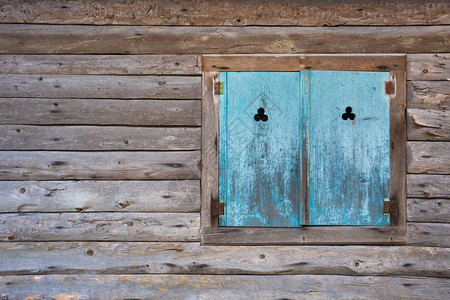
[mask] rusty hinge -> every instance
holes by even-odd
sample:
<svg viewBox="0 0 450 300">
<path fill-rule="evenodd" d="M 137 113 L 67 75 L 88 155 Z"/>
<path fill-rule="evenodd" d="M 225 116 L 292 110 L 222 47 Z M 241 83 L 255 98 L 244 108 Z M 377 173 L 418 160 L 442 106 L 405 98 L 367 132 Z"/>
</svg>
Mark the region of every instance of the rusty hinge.
<svg viewBox="0 0 450 300">
<path fill-rule="evenodd" d="M 395 85 L 394 81 L 385 81 L 385 93 L 388 94 L 395 94 Z"/>
<path fill-rule="evenodd" d="M 383 211 L 384 215 L 387 215 L 396 214 L 396 202 L 388 199 L 383 199 Z"/>
<path fill-rule="evenodd" d="M 222 95 L 223 93 L 223 82 L 214 82 L 214 93 L 217 95 Z"/>
<path fill-rule="evenodd" d="M 211 202 L 211 212 L 212 216 L 217 216 L 224 215 L 224 211 L 225 203 L 221 202 Z"/>
</svg>

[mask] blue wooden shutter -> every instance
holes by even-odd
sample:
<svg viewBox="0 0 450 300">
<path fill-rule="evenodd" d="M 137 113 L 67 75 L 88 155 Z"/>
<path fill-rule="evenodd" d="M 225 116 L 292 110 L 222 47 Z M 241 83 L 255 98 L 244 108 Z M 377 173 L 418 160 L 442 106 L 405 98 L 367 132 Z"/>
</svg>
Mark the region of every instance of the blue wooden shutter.
<svg viewBox="0 0 450 300">
<path fill-rule="evenodd" d="M 389 80 L 389 72 L 354 72 L 332 71 L 303 71 L 302 75 L 310 88 L 304 90 L 304 96 L 309 102 L 309 225 L 389 225 L 389 216 L 383 215 L 383 198 L 389 198 L 390 192 L 390 136 L 389 99 L 384 90 L 384 82 Z"/>
<path fill-rule="evenodd" d="M 301 149 L 302 131 L 300 119 L 301 112 L 300 89 L 300 72 L 221 72 L 220 79 L 224 84 L 224 94 L 220 96 L 219 117 L 219 200 L 226 203 L 224 216 L 219 217 L 220 226 L 254 226 L 277 227 L 300 227 L 302 221 L 301 206 Z"/>
</svg>

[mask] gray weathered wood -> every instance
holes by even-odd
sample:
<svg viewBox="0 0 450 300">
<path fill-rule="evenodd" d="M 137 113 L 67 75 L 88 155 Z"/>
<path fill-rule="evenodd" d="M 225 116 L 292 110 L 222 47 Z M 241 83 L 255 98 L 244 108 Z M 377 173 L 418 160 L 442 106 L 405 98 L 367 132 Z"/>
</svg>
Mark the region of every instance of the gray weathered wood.
<svg viewBox="0 0 450 300">
<path fill-rule="evenodd" d="M 217 245 L 221 244 L 228 245 L 347 245 L 354 244 L 358 245 L 371 244 L 406 244 L 406 226 L 387 226 L 383 227 L 363 226 L 309 226 L 298 228 L 275 228 L 253 227 L 202 227 L 202 243 L 206 245 Z"/>
<path fill-rule="evenodd" d="M 411 245 L 429 246 L 444 247 L 450 247 L 450 224 L 446 223 L 408 223 L 408 244 Z"/>
<path fill-rule="evenodd" d="M 129 2 L 125 1 L 73 0 L 68 1 L 42 0 L 34 2 L 24 0 L 7 2 L 0 6 L 0 23 L 85 24 L 105 25 L 110 24 L 133 25 L 198 25 L 215 26 L 219 25 L 232 26 L 261 25 L 308 26 L 369 25 L 425 25 L 450 24 L 450 17 L 444 12 L 449 10 L 448 4 L 444 1 L 407 1 L 403 2 L 395 1 L 334 1 L 312 0 L 292 1 L 288 0 L 268 1 L 241 1 L 237 0 L 183 1 L 154 0 L 150 1 L 140 0 Z"/>
<path fill-rule="evenodd" d="M 199 241 L 199 213 L 115 213 L 57 213 L 5 214 L 0 214 L 0 240 L 5 241 L 129 241 Z"/>
<path fill-rule="evenodd" d="M 63 124 L 68 125 L 129 125 L 152 126 L 199 126 L 201 123 L 201 100 L 123 100 L 89 99 L 44 99 L 22 98 L 0 98 L 0 124 L 18 124 L 41 125 Z"/>
<path fill-rule="evenodd" d="M 407 135 L 408 140 L 427 140 L 450 141 L 450 111 L 444 110 L 435 110 L 413 109 L 407 109 L 407 126 L 408 130 Z"/>
<path fill-rule="evenodd" d="M 201 74 L 200 57 L 196 55 L 55 55 L 0 55 L 0 73 L 9 74 L 38 74 L 81 75 L 94 75 L 98 74 L 109 75 L 152 75 L 181 74 L 186 75 Z"/>
<path fill-rule="evenodd" d="M 178 181 L 0 181 L 0 212 L 16 212 L 20 213 L 31 212 L 112 212 L 116 211 L 139 212 L 198 212 L 200 208 L 200 182 L 196 180 L 184 181 Z"/>
<path fill-rule="evenodd" d="M 141 180 L 166 179 L 200 179 L 200 151 L 172 152 L 76 152 L 32 151 L 0 151 L 0 180 L 53 180 L 86 179 Z"/>
<path fill-rule="evenodd" d="M 408 173 L 442 174 L 450 174 L 450 142 L 407 142 L 407 169 Z"/>
<path fill-rule="evenodd" d="M 0 74 L 0 97 L 67 98 L 108 98 L 131 99 L 201 99 L 201 91 L 200 87 L 201 81 L 201 77 L 185 76 L 117 76 L 95 75 L 29 75 L 7 74 Z"/>
<path fill-rule="evenodd" d="M 439 53 L 448 51 L 448 26 L 362 27 L 304 27 L 300 28 L 280 27 L 179 27 L 175 26 L 161 27 L 133 26 L 100 26 L 0 24 L 0 53 L 9 54 L 165 54 L 254 53 L 428 53 Z"/>
<path fill-rule="evenodd" d="M 34 126 L 0 125 L 0 150 L 131 150 L 196 150 L 201 148 L 201 128 L 170 128 L 136 127 L 88 126 Z"/>
<path fill-rule="evenodd" d="M 407 202 L 408 211 L 407 215 L 408 217 L 408 221 L 415 222 L 437 222 L 450 223 L 450 199 L 422 199 L 410 198 Z"/>
<path fill-rule="evenodd" d="M 448 81 L 411 81 L 407 83 L 407 90 L 408 108 L 431 109 L 446 109 L 450 107 L 450 85 Z"/>
<path fill-rule="evenodd" d="M 450 198 L 450 175 L 429 175 L 415 174 L 411 174 L 407 176 L 408 197 L 423 198 Z"/>
<path fill-rule="evenodd" d="M 353 276 L 315 275 L 215 275 L 51 275 L 38 276 L 0 276 L 0 289 L 3 295 L 9 299 L 140 299 L 310 299 L 380 299 L 448 299 L 450 295 L 449 280 L 442 278 L 411 277 Z"/>
<path fill-rule="evenodd" d="M 446 53 L 441 53 L 439 54 L 412 54 L 408 55 L 408 80 L 450 80 L 450 55 Z"/>
<path fill-rule="evenodd" d="M 0 276 L 11 275 L 75 274 L 281 274 L 338 275 L 416 276 L 450 277 L 449 262 L 450 249 L 444 248 L 406 246 L 399 247 L 379 246 L 276 246 L 202 246 L 198 243 L 107 242 L 12 242 L 10 243 L 0 243 L 0 255 L 3 259 L 0 269 Z"/>
</svg>

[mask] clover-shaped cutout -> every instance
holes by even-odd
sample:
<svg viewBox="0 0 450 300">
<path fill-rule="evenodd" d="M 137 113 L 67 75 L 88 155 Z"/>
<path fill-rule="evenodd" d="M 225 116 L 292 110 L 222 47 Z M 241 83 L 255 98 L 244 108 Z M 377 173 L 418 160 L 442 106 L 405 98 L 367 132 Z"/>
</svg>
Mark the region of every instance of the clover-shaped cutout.
<svg viewBox="0 0 450 300">
<path fill-rule="evenodd" d="M 342 119 L 344 120 L 351 119 L 349 120 L 354 120 L 356 116 L 353 112 L 352 114 L 352 108 L 347 106 L 346 111 L 343 115 L 342 113 Z"/>
<path fill-rule="evenodd" d="M 268 116 L 265 113 L 265 112 L 264 108 L 259 108 L 257 112 L 258 113 L 254 115 L 255 122 L 256 121 L 261 121 L 265 122 L 268 120 Z"/>
</svg>

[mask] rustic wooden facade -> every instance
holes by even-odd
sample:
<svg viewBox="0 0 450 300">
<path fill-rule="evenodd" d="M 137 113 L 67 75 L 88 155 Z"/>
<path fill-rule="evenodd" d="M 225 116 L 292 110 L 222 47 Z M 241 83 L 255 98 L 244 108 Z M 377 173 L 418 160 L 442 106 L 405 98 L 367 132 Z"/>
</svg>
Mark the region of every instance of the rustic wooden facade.
<svg viewBox="0 0 450 300">
<path fill-rule="evenodd" d="M 292 1 L 288 0 L 156 1 L 19 0 L 0 3 L 0 299 L 188 299 L 240 299 L 369 298 L 442 299 L 450 297 L 450 114 L 448 110 L 450 103 L 450 5 L 448 1 Z M 407 54 L 406 108 L 407 206 L 407 239 L 405 245 L 221 245 L 201 245 L 201 227 L 202 129 L 202 94 L 202 54 Z"/>
</svg>

